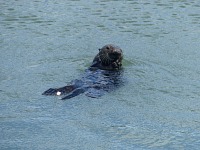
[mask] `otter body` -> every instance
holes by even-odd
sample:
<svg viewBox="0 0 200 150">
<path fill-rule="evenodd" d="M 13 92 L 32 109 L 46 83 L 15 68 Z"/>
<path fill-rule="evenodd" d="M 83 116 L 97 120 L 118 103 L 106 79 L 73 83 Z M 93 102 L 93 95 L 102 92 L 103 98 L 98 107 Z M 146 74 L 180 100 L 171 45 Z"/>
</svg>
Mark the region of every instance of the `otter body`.
<svg viewBox="0 0 200 150">
<path fill-rule="evenodd" d="M 51 88 L 44 92 L 43 95 L 58 95 L 56 96 L 64 95 L 66 95 L 61 98 L 64 99 L 68 99 L 76 96 L 84 92 L 87 96 L 95 98 L 103 95 L 107 92 L 109 92 L 115 89 L 122 84 L 122 79 L 121 81 L 122 75 L 122 63 L 123 55 L 122 51 L 119 47 L 109 44 L 101 48 L 98 53 L 93 60 L 92 64 L 85 72 L 85 73 L 81 79 L 77 79 L 72 81 L 69 85 L 59 88 Z"/>
</svg>

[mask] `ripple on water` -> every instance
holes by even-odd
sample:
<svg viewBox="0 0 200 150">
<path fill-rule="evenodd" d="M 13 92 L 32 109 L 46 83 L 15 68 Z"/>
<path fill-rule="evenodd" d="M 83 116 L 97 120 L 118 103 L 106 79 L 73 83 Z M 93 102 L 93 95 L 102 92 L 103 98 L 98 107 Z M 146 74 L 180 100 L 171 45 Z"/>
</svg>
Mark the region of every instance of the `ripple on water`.
<svg viewBox="0 0 200 150">
<path fill-rule="evenodd" d="M 57 149 L 158 149 L 198 149 L 200 145 L 200 127 L 199 123 L 200 111 L 200 67 L 199 35 L 200 19 L 199 10 L 200 6 L 199 2 L 194 0 L 162 0 L 145 1 L 123 0 L 108 0 L 90 1 L 86 0 L 34 1 L 17 0 L 13 1 L 0 1 L 0 21 L 0 49 L 1 53 L 0 58 L 0 124 L 2 131 L 0 135 L 0 149 L 7 149 Z M 108 43 L 113 43 L 120 46 L 124 51 L 124 71 L 125 85 L 99 99 L 91 99 L 82 95 L 68 101 L 61 101 L 56 97 L 44 97 L 40 94 L 50 85 L 54 87 L 67 84 L 67 82 L 79 77 L 89 65 L 99 48 Z"/>
</svg>

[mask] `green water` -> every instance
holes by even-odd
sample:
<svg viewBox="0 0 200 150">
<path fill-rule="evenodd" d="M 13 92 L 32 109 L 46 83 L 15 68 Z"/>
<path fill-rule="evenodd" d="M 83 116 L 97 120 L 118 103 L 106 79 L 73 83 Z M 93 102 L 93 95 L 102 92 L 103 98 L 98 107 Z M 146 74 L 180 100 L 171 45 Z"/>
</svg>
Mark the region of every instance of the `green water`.
<svg viewBox="0 0 200 150">
<path fill-rule="evenodd" d="M 166 149 L 199 149 L 200 143 L 200 49 L 200 2 L 193 0 L 154 0 L 150 1 L 124 0 L 58 0 L 35 0 L 31 1 L 19 0 L 5 0 L 0 2 L 0 113 L 0 149 L 54 149 L 99 150 Z M 108 43 L 116 44 L 124 50 L 124 77 L 126 84 L 115 91 L 109 93 L 98 99 L 90 98 L 84 95 L 80 95 L 70 100 L 62 101 L 55 97 L 47 97 L 40 94 L 49 87 L 62 87 L 72 80 L 81 77 L 97 53 L 99 48 Z"/>
</svg>

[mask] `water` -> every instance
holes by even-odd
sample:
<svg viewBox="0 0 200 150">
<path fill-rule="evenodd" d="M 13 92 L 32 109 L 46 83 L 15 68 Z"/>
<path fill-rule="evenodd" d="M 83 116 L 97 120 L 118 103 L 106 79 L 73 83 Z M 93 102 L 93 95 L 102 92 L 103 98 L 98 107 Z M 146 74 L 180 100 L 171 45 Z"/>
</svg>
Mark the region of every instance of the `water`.
<svg viewBox="0 0 200 150">
<path fill-rule="evenodd" d="M 198 149 L 200 145 L 200 52 L 200 2 L 193 0 L 165 0 L 161 1 L 109 0 L 90 1 L 86 0 L 53 0 L 31 1 L 19 0 L 11 1 L 5 0 L 0 2 L 0 111 L 0 149 L 88 149 L 95 150 L 109 149 L 113 150 L 152 149 Z M 47 97 L 40 95 L 43 91 L 51 87 L 62 87 L 72 80 L 81 76 L 89 65 L 100 47 L 111 42 L 121 47 L 124 52 L 124 77 L 126 85 L 100 98 L 96 99 L 81 95 L 69 100 L 62 101 L 55 97 Z"/>
</svg>

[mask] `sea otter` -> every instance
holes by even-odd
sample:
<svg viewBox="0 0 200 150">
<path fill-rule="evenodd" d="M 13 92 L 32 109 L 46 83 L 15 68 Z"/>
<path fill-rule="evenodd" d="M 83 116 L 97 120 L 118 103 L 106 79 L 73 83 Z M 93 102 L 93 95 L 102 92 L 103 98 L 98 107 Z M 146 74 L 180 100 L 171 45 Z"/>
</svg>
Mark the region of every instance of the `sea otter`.
<svg viewBox="0 0 200 150">
<path fill-rule="evenodd" d="M 66 95 L 60 99 L 68 99 L 76 96 L 84 92 L 87 96 L 95 98 L 102 96 L 104 93 L 109 92 L 113 90 L 117 87 L 121 85 L 122 85 L 122 64 L 123 54 L 121 48 L 117 46 L 110 44 L 103 46 L 95 57 L 91 65 L 85 72 L 85 73 L 81 79 L 77 79 L 72 81 L 69 85 L 59 88 L 51 88 L 42 93 L 44 95 L 58 95 L 56 96 L 64 95 Z"/>
</svg>

